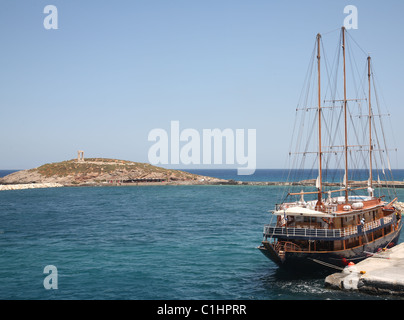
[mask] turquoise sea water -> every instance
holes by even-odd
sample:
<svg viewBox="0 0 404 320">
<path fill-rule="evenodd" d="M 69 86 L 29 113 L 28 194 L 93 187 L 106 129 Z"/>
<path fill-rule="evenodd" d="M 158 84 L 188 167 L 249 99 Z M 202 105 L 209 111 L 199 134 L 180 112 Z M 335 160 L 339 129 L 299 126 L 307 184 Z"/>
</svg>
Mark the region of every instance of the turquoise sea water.
<svg viewBox="0 0 404 320">
<path fill-rule="evenodd" d="M 278 188 L 273 186 L 138 186 L 122 187 L 81 187 L 0 191 L 0 299 L 164 299 L 254 299 L 383 299 L 387 298 L 324 289 L 324 275 L 300 276 L 282 272 L 256 249 L 262 239 L 262 226 L 270 220 L 268 210 L 272 209 L 279 193 Z M 58 273 L 58 289 L 45 290 L 43 283 L 45 278 L 44 269 L 46 265 L 55 265 Z M 404 191 L 398 190 L 400 199 L 404 199 Z"/>
</svg>

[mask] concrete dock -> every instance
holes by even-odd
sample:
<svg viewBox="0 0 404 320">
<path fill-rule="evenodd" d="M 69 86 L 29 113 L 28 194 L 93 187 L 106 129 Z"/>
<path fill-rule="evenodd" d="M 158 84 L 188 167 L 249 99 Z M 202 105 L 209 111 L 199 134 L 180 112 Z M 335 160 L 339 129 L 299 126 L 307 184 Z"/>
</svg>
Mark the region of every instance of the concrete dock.
<svg viewBox="0 0 404 320">
<path fill-rule="evenodd" d="M 333 274 L 329 276 L 325 279 L 325 285 L 334 289 L 351 290 L 356 290 L 363 292 L 374 294 L 386 294 L 404 296 L 404 242 L 392 248 L 382 251 L 356 264 L 347 266 L 342 272 Z"/>
</svg>

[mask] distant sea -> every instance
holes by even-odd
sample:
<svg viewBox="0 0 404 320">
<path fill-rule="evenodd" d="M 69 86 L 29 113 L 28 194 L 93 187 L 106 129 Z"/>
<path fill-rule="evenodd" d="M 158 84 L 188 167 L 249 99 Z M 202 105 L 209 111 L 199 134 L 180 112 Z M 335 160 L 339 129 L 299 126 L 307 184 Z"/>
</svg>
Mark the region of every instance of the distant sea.
<svg viewBox="0 0 404 320">
<path fill-rule="evenodd" d="M 231 179 L 241 181 L 278 181 L 282 182 L 288 180 L 288 175 L 293 176 L 298 176 L 300 180 L 311 179 L 316 179 L 318 174 L 316 169 L 312 169 L 292 170 L 291 174 L 287 169 L 258 169 L 251 175 L 237 175 L 237 169 L 185 169 L 183 170 L 191 173 L 225 179 Z M 366 180 L 369 178 L 369 174 L 368 170 L 360 169 L 350 171 L 349 176 L 349 180 Z M 392 172 L 392 178 L 396 181 L 404 181 L 404 169 L 394 169 Z M 328 171 L 328 177 L 331 178 L 343 177 L 344 173 L 343 170 L 333 169 Z M 373 179 L 377 181 L 378 175 L 382 181 L 383 176 L 381 171 L 373 170 Z"/>
<path fill-rule="evenodd" d="M 324 275 L 302 276 L 281 271 L 256 249 L 262 239 L 263 225 L 270 222 L 269 210 L 273 208 L 281 189 L 275 186 L 201 186 L 128 186 L 106 187 L 75 187 L 0 191 L 0 299 L 92 299 L 175 300 L 179 299 L 236 300 L 268 300 L 302 299 L 309 300 L 340 299 L 392 299 L 388 296 L 375 296 L 331 290 L 324 287 Z M 44 268 L 50 265 L 57 267 L 58 288 L 46 290 L 44 286 L 45 277 Z M 278 170 L 259 170 L 252 176 L 244 176 L 242 179 L 279 180 L 283 173 Z M 205 170 L 201 171 L 187 170 L 197 173 L 228 179 L 237 179 L 236 170 Z M 404 189 L 398 189 L 398 197 L 404 200 Z"/>
</svg>

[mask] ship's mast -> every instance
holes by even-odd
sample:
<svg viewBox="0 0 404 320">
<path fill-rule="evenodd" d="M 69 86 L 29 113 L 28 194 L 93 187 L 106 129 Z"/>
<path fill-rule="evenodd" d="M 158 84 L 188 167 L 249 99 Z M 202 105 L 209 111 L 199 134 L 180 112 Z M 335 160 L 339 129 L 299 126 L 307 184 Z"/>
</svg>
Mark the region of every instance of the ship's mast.
<svg viewBox="0 0 404 320">
<path fill-rule="evenodd" d="M 321 86 L 320 63 L 320 45 L 321 35 L 317 33 L 317 53 L 318 75 L 318 140 L 319 138 L 318 145 L 318 162 L 319 164 L 318 183 L 316 183 L 316 187 L 318 188 L 318 202 L 316 206 L 319 210 L 320 209 L 322 205 L 322 149 L 321 145 L 322 141 L 321 130 L 321 94 Z"/>
<path fill-rule="evenodd" d="M 344 118 L 345 138 L 345 142 L 344 146 L 345 154 L 345 174 L 344 178 L 345 190 L 345 202 L 348 203 L 348 151 L 347 130 L 347 108 L 346 87 L 346 69 L 345 48 L 345 27 L 342 27 L 342 39 L 343 45 L 342 43 L 343 57 L 343 64 L 344 86 Z"/>
<path fill-rule="evenodd" d="M 372 168 L 372 154 L 373 150 L 372 143 L 372 120 L 371 99 L 371 73 L 370 64 L 371 58 L 369 55 L 367 59 L 368 65 L 368 79 L 369 95 L 368 97 L 369 115 L 368 119 L 369 123 L 369 177 L 370 183 L 369 181 L 369 186 L 371 189 L 373 185 Z"/>
</svg>

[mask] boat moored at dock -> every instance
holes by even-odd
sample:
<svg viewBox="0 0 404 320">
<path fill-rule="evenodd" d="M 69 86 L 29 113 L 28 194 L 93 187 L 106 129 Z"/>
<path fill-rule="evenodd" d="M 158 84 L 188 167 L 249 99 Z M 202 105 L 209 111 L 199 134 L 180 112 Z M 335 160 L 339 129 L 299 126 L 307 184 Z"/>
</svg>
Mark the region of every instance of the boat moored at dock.
<svg viewBox="0 0 404 320">
<path fill-rule="evenodd" d="M 365 76 L 360 85 L 355 85 L 354 93 L 363 92 L 362 98 L 347 99 L 346 54 L 346 29 L 342 27 L 339 48 L 335 56 L 335 65 L 326 65 L 328 85 L 325 98 L 321 94 L 321 34 L 317 35 L 312 57 L 312 66 L 309 70 L 305 83 L 307 90 L 303 95 L 304 99 L 295 111 L 303 113 L 300 120 L 294 123 L 301 126 L 293 129 L 298 141 L 290 146 L 297 147 L 289 152 L 292 173 L 288 180 L 282 200 L 272 212 L 271 223 L 264 226 L 263 240 L 258 249 L 267 257 L 279 266 L 310 270 L 314 267 L 344 267 L 350 262 L 357 262 L 380 250 L 396 245 L 402 228 L 401 208 L 395 205 L 397 198 L 394 185 L 390 188 L 389 181 L 393 181 L 388 154 L 387 139 L 382 125 L 379 101 L 376 93 L 372 93 L 373 71 L 370 57 L 366 58 Z M 312 168 L 315 175 L 312 186 L 297 186 L 292 181 L 300 181 L 292 174 L 308 167 Z M 364 169 L 369 173 L 367 182 L 358 187 L 351 184 L 355 172 Z M 340 90 L 344 95 L 337 100 L 338 86 L 330 83 L 333 78 L 336 82 L 340 73 L 343 77 Z M 372 102 L 373 98 L 376 102 L 378 113 L 373 113 Z M 338 73 L 340 59 L 343 63 L 343 71 Z M 314 88 L 318 89 L 315 95 L 308 92 Z M 380 175 L 384 180 L 383 186 L 388 188 L 381 188 Z M 310 111 L 314 111 L 312 117 L 307 115 Z M 338 57 L 342 47 L 342 59 Z M 308 163 L 311 155 L 313 161 Z"/>
<path fill-rule="evenodd" d="M 348 205 L 342 197 L 331 198 L 324 205 L 324 212 L 313 209 L 313 204 L 291 203 L 284 204 L 272 213 L 276 216 L 276 223 L 264 225 L 264 238 L 259 249 L 269 258 L 281 266 L 287 266 L 298 267 L 318 265 L 345 266 L 351 261 L 358 261 L 364 259 L 381 248 L 390 247 L 396 244 L 402 227 L 401 212 L 393 204 L 384 202 L 380 198 L 364 197 L 359 199 L 355 197 L 349 198 Z"/>
</svg>

